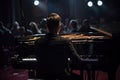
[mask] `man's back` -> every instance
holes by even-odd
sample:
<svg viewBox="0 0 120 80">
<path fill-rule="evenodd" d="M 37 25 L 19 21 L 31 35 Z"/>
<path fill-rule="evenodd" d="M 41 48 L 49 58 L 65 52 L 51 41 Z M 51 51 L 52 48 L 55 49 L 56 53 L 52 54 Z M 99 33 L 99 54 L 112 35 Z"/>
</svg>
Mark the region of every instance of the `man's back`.
<svg viewBox="0 0 120 80">
<path fill-rule="evenodd" d="M 71 46 L 70 42 L 67 40 L 60 37 L 56 35 L 53 35 L 49 34 L 47 35 L 43 38 L 36 41 L 35 46 L 36 44 L 36 53 L 38 62 L 37 66 L 39 67 L 37 69 L 38 73 L 36 74 L 40 75 L 39 74 L 43 75 L 42 74 L 50 76 L 54 75 L 52 76 L 59 74 L 57 75 L 64 74 L 65 74 L 65 68 L 67 68 L 68 60 L 69 57 L 73 54 L 74 50 Z"/>
<path fill-rule="evenodd" d="M 69 56 L 72 60 L 73 56 L 74 56 L 78 58 L 79 58 L 79 56 L 76 52 L 71 42 L 70 41 L 63 38 L 58 35 L 60 31 L 61 27 L 61 18 L 58 14 L 54 13 L 52 13 L 48 16 L 46 25 L 48 32 L 48 34 L 44 35 L 46 36 L 42 38 L 37 40 L 35 43 L 36 49 L 37 63 L 38 61 L 37 68 L 37 77 L 49 78 L 53 77 L 54 78 L 60 78 L 58 79 L 64 78 L 61 80 L 65 80 L 67 76 L 66 73 L 65 69 L 67 68 L 67 64 Z M 68 80 L 68 78 L 66 79 Z"/>
</svg>

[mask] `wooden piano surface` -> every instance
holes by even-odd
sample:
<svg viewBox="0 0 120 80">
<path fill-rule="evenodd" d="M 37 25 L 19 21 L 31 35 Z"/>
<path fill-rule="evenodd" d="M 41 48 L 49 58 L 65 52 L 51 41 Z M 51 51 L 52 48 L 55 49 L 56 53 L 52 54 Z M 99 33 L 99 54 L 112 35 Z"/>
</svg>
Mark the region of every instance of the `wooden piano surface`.
<svg viewBox="0 0 120 80">
<path fill-rule="evenodd" d="M 96 35 L 96 33 L 89 33 L 85 34 L 81 33 L 82 34 L 60 34 L 60 36 L 68 39 L 72 40 L 72 42 L 73 42 L 76 49 L 78 53 L 81 57 L 81 60 L 84 62 L 99 62 L 101 59 L 102 58 L 104 57 L 104 52 L 102 52 L 104 43 L 104 39 L 110 39 L 112 38 L 107 36 L 107 38 L 105 35 L 99 34 Z M 35 35 L 23 38 L 18 40 L 22 48 L 21 47 L 22 51 L 18 50 L 20 51 L 18 52 L 20 56 L 21 56 L 23 57 L 19 57 L 22 59 L 18 62 L 23 62 L 24 65 L 27 65 L 30 63 L 30 64 L 32 63 L 36 63 L 36 61 L 37 61 L 35 57 L 27 57 L 28 54 L 28 56 L 30 55 L 34 55 L 34 50 L 31 51 L 31 49 L 34 49 L 34 44 L 35 40 L 36 40 L 44 36 L 45 36 L 45 34 L 43 35 L 39 34 L 41 35 Z M 26 50 L 23 50 L 24 45 L 25 45 Z M 34 67 L 36 65 L 34 64 L 30 66 Z M 27 50 L 27 46 L 31 46 L 32 47 L 28 47 L 28 52 Z M 85 44 L 80 44 L 83 43 Z M 23 45 L 21 44 L 25 44 Z M 19 52 L 23 52 L 21 53 Z M 27 66 L 23 66 L 25 67 Z M 28 67 L 30 67 L 29 65 Z M 25 53 L 27 54 L 24 54 Z"/>
<path fill-rule="evenodd" d="M 75 41 L 79 42 L 78 41 L 82 42 L 83 40 L 83 42 L 86 41 L 92 41 L 98 39 L 98 40 L 105 39 L 111 39 L 111 37 L 105 36 L 100 34 L 98 35 L 99 34 L 95 35 L 96 34 L 91 32 L 89 33 L 85 34 L 87 33 L 83 34 L 85 33 L 75 34 L 60 34 L 61 37 L 66 38 L 72 40 L 72 42 L 77 42 Z M 43 33 L 41 37 L 41 34 L 36 34 L 38 35 L 26 36 L 28 37 L 19 38 L 18 41 L 20 43 L 33 44 L 34 44 L 35 40 L 36 40 L 46 35 L 44 34 Z"/>
</svg>

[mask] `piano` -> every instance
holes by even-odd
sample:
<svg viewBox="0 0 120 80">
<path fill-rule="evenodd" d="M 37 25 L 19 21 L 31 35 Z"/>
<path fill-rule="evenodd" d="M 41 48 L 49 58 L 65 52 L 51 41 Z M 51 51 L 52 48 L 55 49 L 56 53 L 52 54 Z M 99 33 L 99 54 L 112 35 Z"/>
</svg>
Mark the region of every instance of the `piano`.
<svg viewBox="0 0 120 80">
<path fill-rule="evenodd" d="M 87 33 L 71 34 L 60 34 L 60 36 L 71 40 L 78 53 L 81 57 L 81 60 L 84 62 L 96 62 L 100 61 L 100 59 L 104 56 L 103 45 L 105 40 L 107 40 L 111 39 L 112 36 L 113 35 L 104 31 L 96 29 L 99 31 L 98 33 L 89 32 Z M 34 45 L 35 40 L 36 40 L 44 36 L 46 34 L 34 34 L 36 35 L 28 36 L 23 38 L 19 38 L 18 41 L 19 44 L 15 54 L 12 58 L 12 62 L 15 67 L 28 68 L 33 68 L 35 65 L 37 61 L 37 60 L 34 53 L 35 48 Z M 107 36 L 103 35 L 103 34 L 107 34 L 105 35 Z M 102 34 L 99 33 L 104 33 Z M 95 29 L 97 28 L 93 28 Z M 28 65 L 29 63 L 29 67 Z M 25 66 L 26 65 L 28 66 Z"/>
<path fill-rule="evenodd" d="M 60 34 L 60 36 L 65 38 L 70 39 L 81 58 L 82 64 L 76 63 L 77 62 L 72 63 L 71 69 L 80 69 L 84 70 L 84 69 L 88 70 L 88 75 L 90 80 L 90 70 L 93 70 L 92 76 L 93 75 L 92 79 L 94 80 L 94 70 L 99 69 L 101 70 L 103 67 L 105 63 L 104 63 L 106 59 L 105 48 L 106 50 L 105 46 L 106 48 L 106 42 L 112 38 L 112 34 L 96 28 L 92 27 L 91 28 L 96 30 L 97 31 L 99 32 L 93 32 L 73 34 Z M 23 38 L 18 39 L 19 46 L 16 51 L 16 53 L 12 58 L 12 64 L 14 68 L 24 69 L 28 69 L 31 70 L 31 69 L 35 70 L 36 68 L 37 60 L 35 54 L 35 48 L 34 44 L 35 40 L 36 40 L 44 36 L 46 34 L 37 34 Z M 68 61 L 70 60 L 68 57 Z M 89 68 L 90 66 L 92 68 Z M 81 75 L 83 75 L 82 72 Z M 88 66 L 89 64 L 89 67 Z"/>
</svg>

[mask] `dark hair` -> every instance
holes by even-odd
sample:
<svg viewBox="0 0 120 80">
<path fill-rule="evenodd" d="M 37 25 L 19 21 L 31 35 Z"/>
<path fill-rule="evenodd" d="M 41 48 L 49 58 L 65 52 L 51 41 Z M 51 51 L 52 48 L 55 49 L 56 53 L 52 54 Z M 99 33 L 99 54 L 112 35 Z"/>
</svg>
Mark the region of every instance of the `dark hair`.
<svg viewBox="0 0 120 80">
<path fill-rule="evenodd" d="M 83 25 L 89 25 L 90 23 L 88 19 L 84 19 L 83 21 Z"/>
<path fill-rule="evenodd" d="M 71 20 L 70 23 L 73 28 L 76 28 L 77 26 L 77 20 Z"/>
<path fill-rule="evenodd" d="M 59 24 L 61 21 L 61 17 L 56 13 L 52 13 L 48 16 L 47 21 L 47 26 L 49 30 L 55 29 L 58 28 Z"/>
</svg>

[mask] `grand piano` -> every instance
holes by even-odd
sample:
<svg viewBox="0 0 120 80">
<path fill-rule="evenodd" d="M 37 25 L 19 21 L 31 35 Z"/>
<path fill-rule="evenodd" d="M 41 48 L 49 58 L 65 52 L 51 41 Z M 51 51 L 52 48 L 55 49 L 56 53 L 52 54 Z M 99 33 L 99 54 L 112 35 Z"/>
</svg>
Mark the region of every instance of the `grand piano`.
<svg viewBox="0 0 120 80">
<path fill-rule="evenodd" d="M 92 27 L 91 28 L 99 32 L 95 32 L 82 33 L 70 34 L 60 34 L 60 36 L 71 40 L 74 45 L 74 46 L 81 58 L 82 64 L 82 68 L 81 68 L 81 64 L 75 62 L 71 67 L 72 69 L 86 69 L 90 71 L 91 70 L 99 69 L 103 69 L 103 65 L 106 64 L 107 60 L 106 55 L 109 55 L 105 53 L 108 49 L 107 47 L 111 45 L 109 44 L 108 46 L 108 42 L 111 41 L 112 37 L 112 34 L 102 30 Z M 18 49 L 17 47 L 15 55 L 12 58 L 12 64 L 14 68 L 25 69 L 34 69 L 36 68 L 36 64 L 37 60 L 35 54 L 35 48 L 34 44 L 35 40 L 36 40 L 44 36 L 46 34 L 37 34 L 23 38 L 19 38 L 18 41 Z M 88 65 L 92 67 L 89 70 Z M 89 75 L 90 77 L 90 74 Z"/>
<path fill-rule="evenodd" d="M 78 53 L 81 57 L 81 60 L 84 62 L 97 62 L 101 59 L 102 59 L 105 54 L 104 52 L 105 50 L 103 46 L 106 41 L 111 39 L 112 38 L 112 34 L 102 30 L 98 29 L 94 27 L 90 27 L 95 30 L 99 32 L 90 32 L 84 33 L 68 34 L 60 34 L 60 36 L 71 40 Z M 17 47 L 16 52 L 13 57 L 12 55 L 12 60 L 13 66 L 17 68 L 17 67 L 20 68 L 31 68 L 35 67 L 35 65 L 37 60 L 34 51 L 35 53 L 35 48 L 34 44 L 35 40 L 36 40 L 44 36 L 46 34 L 34 34 L 36 35 L 29 36 L 22 38 L 18 38 L 18 49 Z"/>
</svg>

